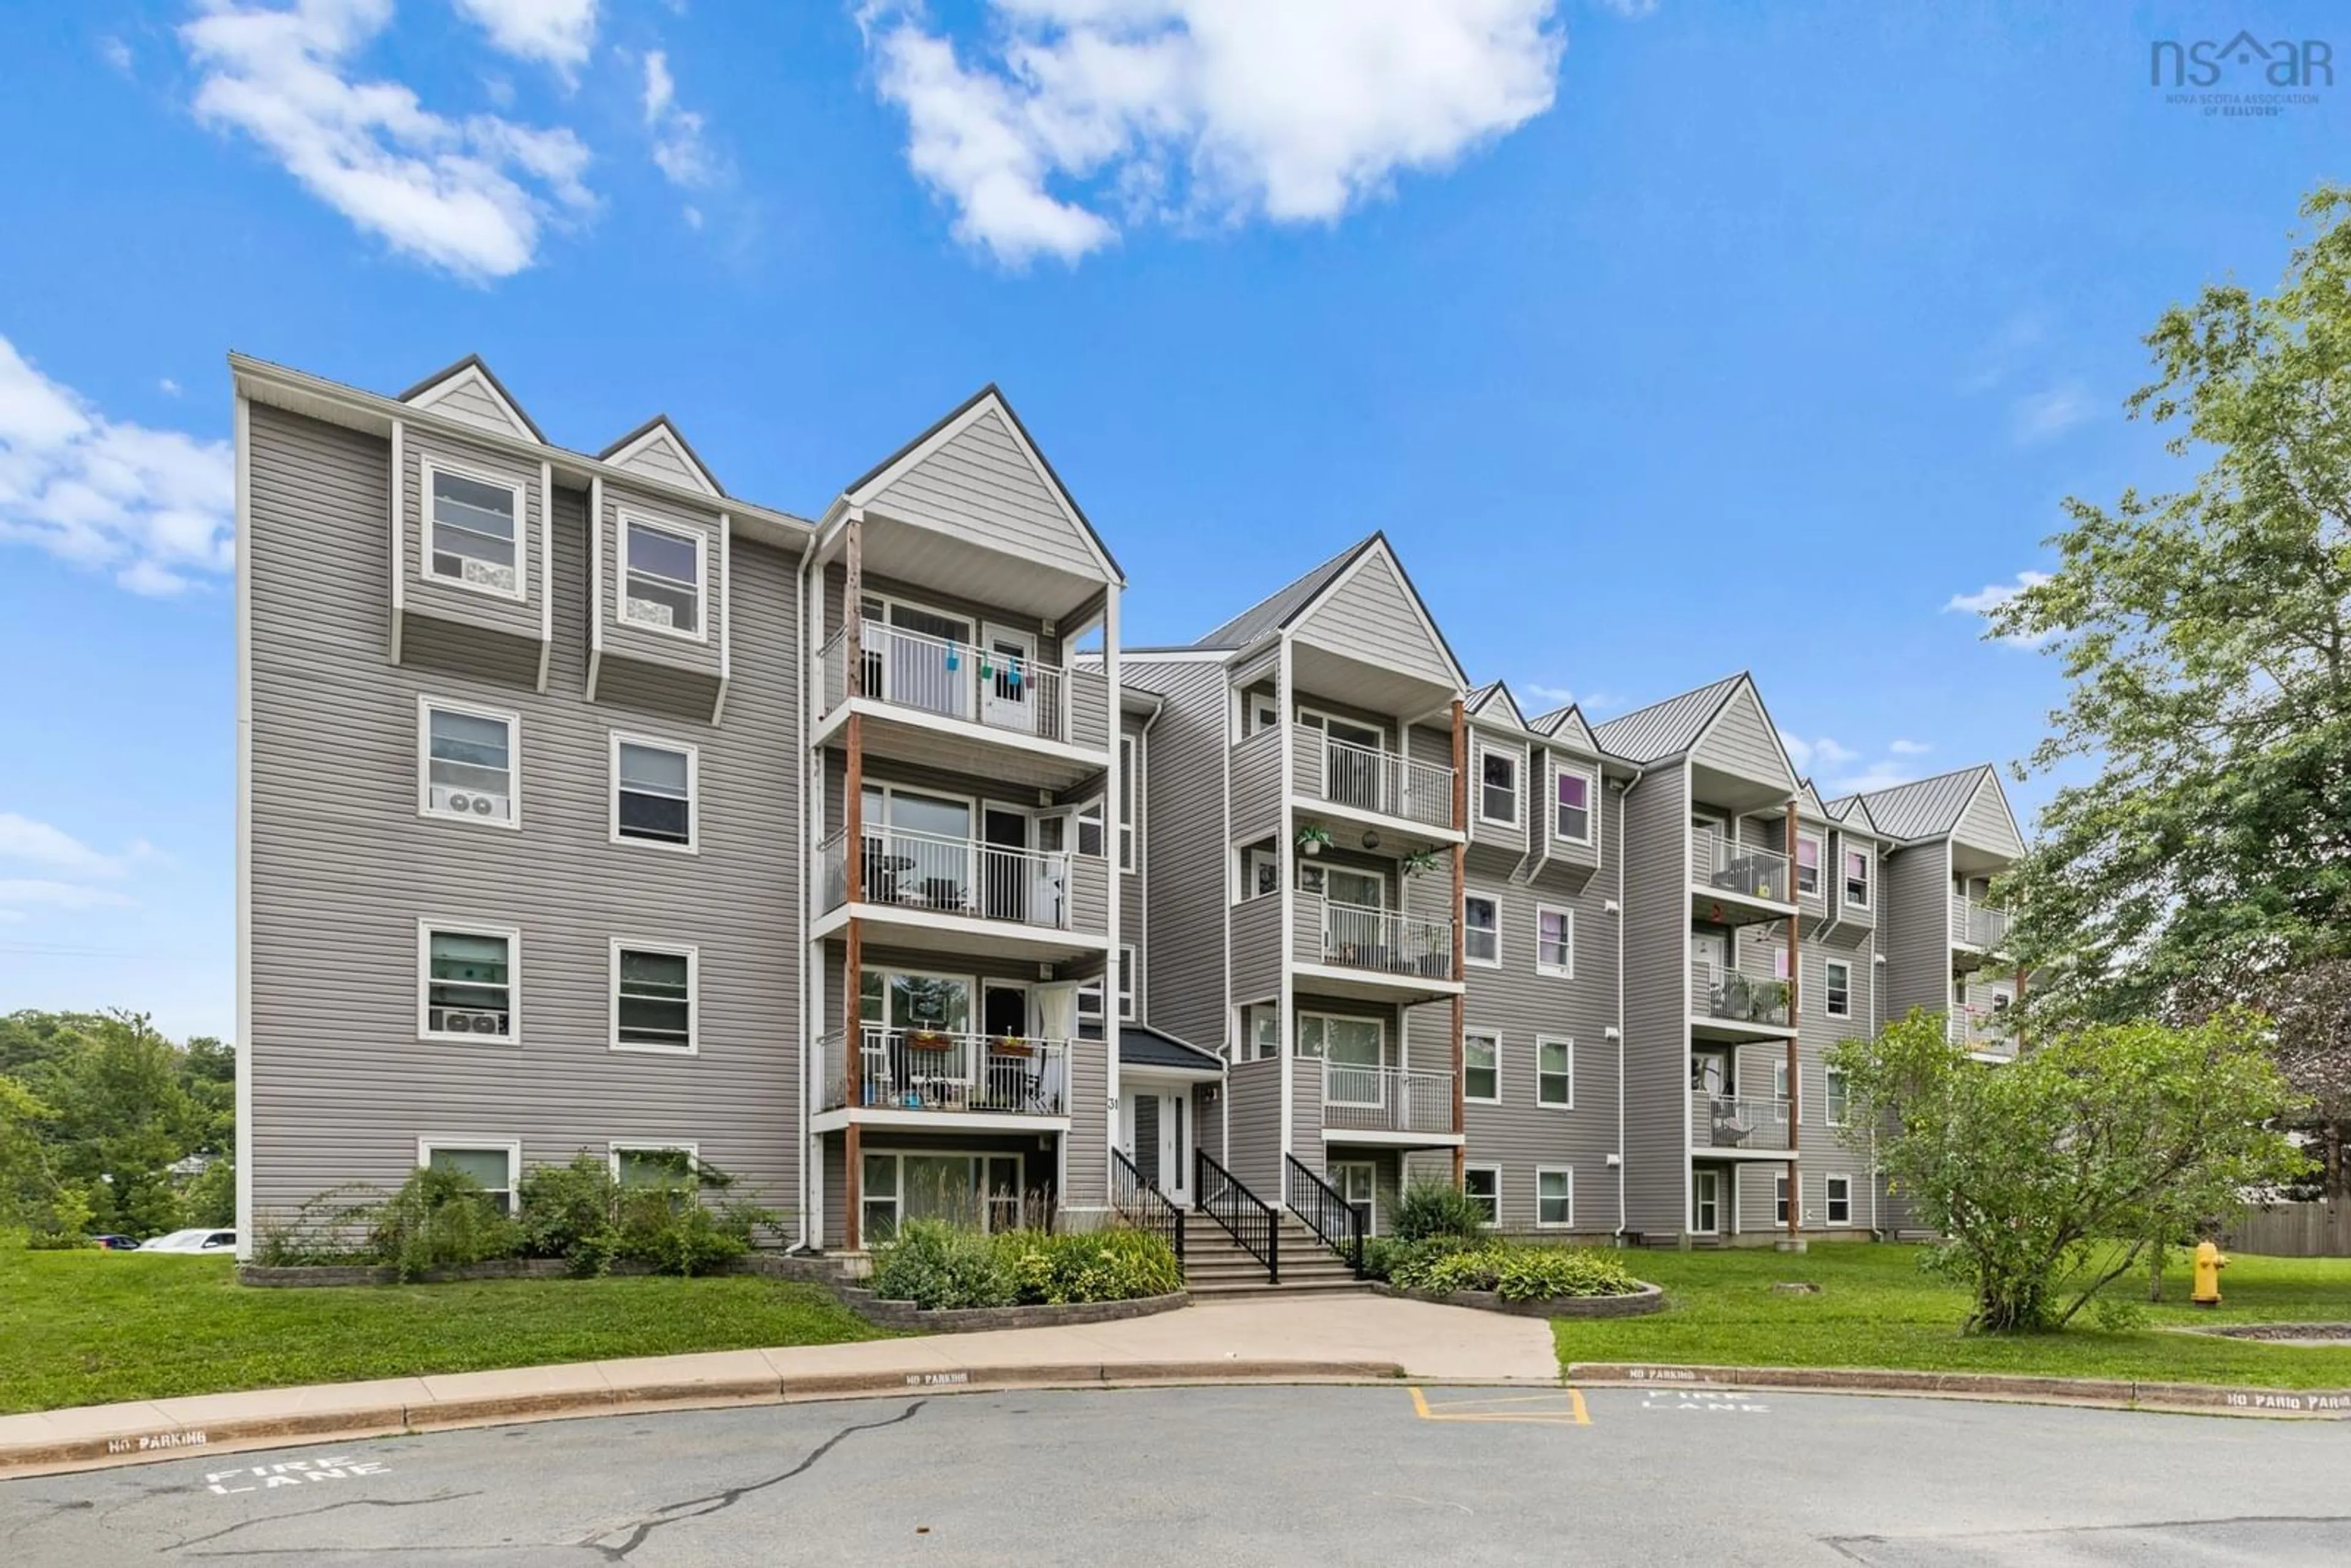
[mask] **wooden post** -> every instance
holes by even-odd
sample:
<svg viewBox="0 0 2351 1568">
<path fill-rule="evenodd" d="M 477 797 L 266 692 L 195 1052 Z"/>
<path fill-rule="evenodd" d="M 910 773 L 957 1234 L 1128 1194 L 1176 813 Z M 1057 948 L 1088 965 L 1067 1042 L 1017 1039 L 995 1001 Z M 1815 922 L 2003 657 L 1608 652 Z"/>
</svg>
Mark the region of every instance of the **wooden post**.
<svg viewBox="0 0 2351 1568">
<path fill-rule="evenodd" d="M 1463 835 L 1464 842 L 1455 844 L 1452 859 L 1451 977 L 1458 984 L 1466 977 L 1466 934 L 1464 928 L 1466 882 L 1466 840 L 1468 818 L 1467 738 L 1464 705 L 1458 697 L 1451 706 L 1451 736 L 1454 779 L 1453 821 L 1456 830 Z M 1453 1109 L 1452 1124 L 1457 1139 L 1466 1135 L 1465 1083 L 1465 995 L 1457 990 L 1450 1002 Z M 1465 1180 L 1466 1145 L 1457 1141 L 1452 1152 L 1453 1183 L 1458 1190 Z"/>
<path fill-rule="evenodd" d="M 1788 956 L 1787 1001 L 1791 1027 L 1797 1031 L 1786 1043 L 1789 1092 L 1788 1234 L 1792 1239 L 1800 1233 L 1801 1191 L 1800 1167 L 1796 1157 L 1800 1145 L 1802 1093 L 1800 1057 L 1802 943 L 1801 914 L 1791 914 L 1787 923 Z M 1800 895 L 1795 883 L 1796 852 L 1799 816 L 1797 802 L 1792 799 L 1787 805 L 1784 841 L 1788 854 L 1788 892 L 1791 904 L 1800 905 Z M 1826 884 L 1823 881 L 1823 904 L 1826 908 Z M 1828 868 L 1822 867 L 1824 880 Z"/>
</svg>

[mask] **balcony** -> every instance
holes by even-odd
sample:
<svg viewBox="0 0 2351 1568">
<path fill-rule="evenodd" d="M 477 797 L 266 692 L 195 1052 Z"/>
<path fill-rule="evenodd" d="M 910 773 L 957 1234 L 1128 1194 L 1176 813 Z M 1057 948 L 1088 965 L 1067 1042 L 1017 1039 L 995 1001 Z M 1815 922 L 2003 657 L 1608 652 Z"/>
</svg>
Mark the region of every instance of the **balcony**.
<svg viewBox="0 0 2351 1568">
<path fill-rule="evenodd" d="M 1302 798 L 1347 811 L 1416 824 L 1443 833 L 1455 830 L 1454 807 L 1455 775 L 1452 768 L 1417 761 L 1400 754 L 1330 738 L 1318 727 L 1298 725 L 1290 727 L 1296 768 L 1295 790 Z"/>
<path fill-rule="evenodd" d="M 1107 934 L 1108 866 L 1101 856 L 1006 847 L 974 840 L 883 827 L 862 833 L 860 914 L 868 920 L 983 935 L 990 930 L 1006 938 L 1041 937 L 1044 947 L 1012 946 L 974 949 L 1046 957 L 1100 948 Z M 847 902 L 846 832 L 836 831 L 820 848 L 819 883 L 822 913 L 841 909 Z"/>
<path fill-rule="evenodd" d="M 2009 1059 L 2015 1055 L 2017 1044 L 2006 1009 L 1963 1006 L 1946 1014 L 1947 1035 L 1951 1043 L 1977 1054 Z"/>
<path fill-rule="evenodd" d="M 1951 941 L 1954 945 L 1974 948 L 1985 952 L 1996 951 L 2004 944 L 2008 933 L 2009 918 L 2008 912 L 1955 894 L 1950 900 Z"/>
<path fill-rule="evenodd" d="M 1715 1038 L 1774 1038 L 1793 1029 L 1789 983 L 1784 977 L 1698 959 L 1691 961 L 1690 1013 L 1698 1033 Z"/>
<path fill-rule="evenodd" d="M 1694 1090 L 1691 1102 L 1691 1143 L 1693 1149 L 1734 1154 L 1785 1154 L 1790 1148 L 1789 1101 L 1774 1097 L 1749 1098 L 1712 1095 Z"/>
<path fill-rule="evenodd" d="M 819 1041 L 823 1063 L 822 1112 L 884 1112 L 898 1116 L 935 1114 L 944 1123 L 958 1116 L 1055 1118 L 1068 1115 L 1068 1042 L 871 1025 L 862 1031 L 853 1093 L 844 1035 L 836 1031 Z"/>
<path fill-rule="evenodd" d="M 1334 1134 L 1347 1133 L 1433 1136 L 1450 1141 L 1454 1132 L 1454 1081 L 1449 1074 L 1325 1061 L 1322 1065 L 1322 1121 L 1326 1139 L 1335 1141 Z"/>
<path fill-rule="evenodd" d="M 1736 841 L 1710 830 L 1692 830 L 1690 879 L 1698 912 L 1706 917 L 1733 924 L 1740 923 L 1733 913 L 1719 909 L 1726 898 L 1740 905 L 1758 906 L 1745 915 L 1750 921 L 1793 912 L 1795 894 L 1789 857 L 1776 851 Z"/>
<path fill-rule="evenodd" d="M 1317 992 L 1405 1005 L 1455 993 L 1460 988 L 1452 963 L 1453 926 L 1449 920 L 1426 918 L 1380 908 L 1335 902 L 1301 891 L 1292 904 L 1292 953 L 1303 985 Z"/>
<path fill-rule="evenodd" d="M 887 722 L 867 743 L 879 750 L 928 765 L 970 769 L 970 752 L 952 746 L 954 739 L 1009 742 L 1039 755 L 1098 771 L 1109 745 L 1107 678 L 1098 670 L 1071 670 L 868 620 L 862 623 L 862 688 L 859 707 Z M 820 739 L 846 716 L 852 651 L 845 625 L 826 643 L 819 654 Z M 1032 765 L 1007 781 L 1058 787 L 1083 776 L 1079 768 Z"/>
</svg>

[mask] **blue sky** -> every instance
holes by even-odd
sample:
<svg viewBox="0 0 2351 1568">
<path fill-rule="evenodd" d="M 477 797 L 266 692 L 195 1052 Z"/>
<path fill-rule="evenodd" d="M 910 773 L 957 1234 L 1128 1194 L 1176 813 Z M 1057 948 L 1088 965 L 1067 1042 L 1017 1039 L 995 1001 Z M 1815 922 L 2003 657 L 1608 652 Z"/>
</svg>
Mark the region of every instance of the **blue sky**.
<svg viewBox="0 0 2351 1568">
<path fill-rule="evenodd" d="M 2212 35 L 2209 7 L 1624 5 L 1536 0 L 980 0 L 731 5 L 688 0 L 237 0 L 144 6 L 84 0 L 0 11 L 10 89 L 0 101 L 0 641 L 11 744 L 0 748 L 0 1008 L 115 1004 L 152 1009 L 167 1030 L 231 1031 L 232 639 L 223 353 L 232 347 L 386 392 L 478 350 L 559 444 L 590 449 L 666 409 L 734 492 L 805 512 L 983 382 L 1000 382 L 1129 570 L 1131 641 L 1183 641 L 1364 532 L 1386 529 L 1476 678 L 1505 677 L 1536 707 L 1570 690 L 1603 716 L 1747 667 L 1810 768 L 1833 789 L 2026 753 L 2059 686 L 2046 659 L 1982 642 L 1955 602 L 2041 565 L 2062 497 L 2173 484 L 2179 471 L 2121 412 L 2157 311 L 2210 279 L 2275 280 L 2303 191 L 2342 168 L 2351 81 L 2273 119 L 2210 116 L 2148 86 L 2150 41 Z M 2344 37 L 2337 7 L 2242 5 L 2226 16 L 2262 38 Z"/>
</svg>

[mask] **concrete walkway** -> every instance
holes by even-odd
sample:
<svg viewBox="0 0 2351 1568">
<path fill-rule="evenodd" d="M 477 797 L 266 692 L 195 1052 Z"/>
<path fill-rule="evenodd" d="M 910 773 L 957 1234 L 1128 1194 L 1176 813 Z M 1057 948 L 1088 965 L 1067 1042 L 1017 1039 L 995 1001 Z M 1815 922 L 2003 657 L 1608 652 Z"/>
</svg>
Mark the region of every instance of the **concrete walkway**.
<svg viewBox="0 0 2351 1568">
<path fill-rule="evenodd" d="M 181 1457 L 192 1450 L 235 1451 L 306 1440 L 643 1409 L 770 1403 L 963 1387 L 1121 1385 L 1149 1383 L 1413 1381 L 1557 1385 L 1561 1373 L 1547 1322 L 1373 1295 L 1222 1302 L 1112 1322 L 789 1348 L 719 1352 L 173 1398 L 0 1416 L 0 1476 L 36 1474 Z"/>
</svg>

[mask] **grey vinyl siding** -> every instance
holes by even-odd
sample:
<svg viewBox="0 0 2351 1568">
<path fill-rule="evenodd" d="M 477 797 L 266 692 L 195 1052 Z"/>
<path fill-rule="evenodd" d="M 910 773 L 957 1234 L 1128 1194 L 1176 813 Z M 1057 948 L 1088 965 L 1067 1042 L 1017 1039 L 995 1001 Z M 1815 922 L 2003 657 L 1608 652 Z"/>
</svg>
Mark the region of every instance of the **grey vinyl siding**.
<svg viewBox="0 0 2351 1568">
<path fill-rule="evenodd" d="M 1133 869 L 1119 873 L 1120 940 L 1136 951 L 1136 973 L 1126 982 L 1134 989 L 1139 1018 L 1147 1018 L 1150 1000 L 1147 982 L 1149 965 L 1144 951 L 1148 945 L 1144 887 L 1147 870 L 1148 832 L 1144 821 L 1148 813 L 1148 780 L 1151 763 L 1149 739 L 1137 718 L 1123 719 L 1123 733 L 1134 737 L 1138 777 L 1128 784 L 1136 804 L 1134 835 L 1135 861 Z M 1107 849 L 1114 859 L 1118 849 L 1114 839 Z"/>
<path fill-rule="evenodd" d="M 1839 947 L 1811 940 L 1801 943 L 1798 998 L 1799 1071 L 1799 1136 L 1803 1198 L 1802 1227 L 1807 1232 L 1826 1229 L 1824 1174 L 1849 1174 L 1855 1177 L 1852 1223 L 1838 1229 L 1867 1230 L 1870 1160 L 1867 1131 L 1858 1126 L 1831 1127 L 1827 1118 L 1827 1055 L 1839 1041 L 1873 1034 L 1877 979 L 1874 944 L 1865 939 L 1858 947 Z M 1784 1063 L 1785 1047 L 1777 1041 L 1738 1046 L 1736 1072 L 1742 1094 L 1769 1093 L 1775 1064 Z M 1771 974 L 1785 947 L 1783 925 L 1750 927 L 1740 945 L 1741 961 Z M 1749 1232 L 1777 1230 L 1769 1175 L 1742 1199 L 1740 1228 Z M 1850 1017 L 1839 1019 L 1827 1015 L 1827 966 L 1833 962 L 1846 965 L 1850 972 Z M 1778 1164 L 1759 1162 L 1776 1171 Z"/>
<path fill-rule="evenodd" d="M 1225 1162 L 1223 1106 L 1219 1100 L 1224 1086 L 1202 1083 L 1194 1085 L 1192 1091 L 1192 1124 L 1196 1145 L 1220 1163 Z"/>
<path fill-rule="evenodd" d="M 1692 754 L 1697 763 L 1762 783 L 1794 788 L 1782 747 L 1752 688 L 1743 682 L 1730 695 Z"/>
<path fill-rule="evenodd" d="M 598 696 L 604 696 L 604 679 L 620 661 L 647 667 L 653 678 L 640 685 L 639 694 L 690 694 L 681 706 L 708 715 L 715 696 L 729 611 L 721 590 L 723 544 L 717 512 L 702 513 L 609 480 L 603 486 L 603 585 L 600 607 L 603 651 Z M 705 624 L 700 641 L 631 622 L 621 616 L 626 592 L 624 516 L 699 540 L 702 548 L 700 608 Z"/>
<path fill-rule="evenodd" d="M 1270 999 L 1278 993 L 1280 983 L 1280 942 L 1282 899 L 1273 894 L 1246 900 L 1231 908 L 1231 999 L 1238 1004 Z"/>
<path fill-rule="evenodd" d="M 1886 957 L 1884 1019 L 1901 1019 L 1913 1007 L 1941 1014 L 1950 1008 L 1951 952 L 1949 939 L 1949 861 L 1947 842 L 1938 841 L 1896 851 L 1880 859 L 1878 899 L 1886 921 L 1880 942 Z"/>
<path fill-rule="evenodd" d="M 1278 1192 L 1282 1156 L 1280 1083 L 1285 1059 L 1277 1057 L 1232 1064 L 1228 1080 L 1230 1150 L 1224 1164 L 1243 1185 L 1263 1196 Z"/>
<path fill-rule="evenodd" d="M 241 549 L 252 592 L 252 1166 L 256 1211 L 284 1212 L 327 1187 L 354 1181 L 394 1186 L 414 1164 L 419 1137 L 519 1139 L 527 1166 L 620 1141 L 688 1141 L 764 1203 L 797 1207 L 800 868 L 793 837 L 798 708 L 797 559 L 762 546 L 738 544 L 735 564 L 746 632 L 724 727 L 674 716 L 658 733 L 699 747 L 698 854 L 610 842 L 610 732 L 634 721 L 584 698 L 589 538 L 583 495 L 557 492 L 552 571 L 557 625 L 549 691 L 386 662 L 388 443 L 256 405 L 251 413 L 251 530 Z M 464 700 L 519 716 L 520 829 L 425 820 L 418 816 L 418 695 Z M 517 1035 L 512 1043 L 471 1045 L 418 1040 L 419 918 L 520 928 Z M 610 1050 L 610 945 L 614 936 L 698 947 L 697 1056 L 629 1054 Z"/>
<path fill-rule="evenodd" d="M 1228 848 L 1223 841 L 1228 694 L 1222 666 L 1208 663 L 1165 663 L 1141 660 L 1122 662 L 1123 683 L 1161 695 L 1164 706 L 1152 730 L 1144 779 L 1143 861 L 1148 871 L 1142 882 L 1149 945 L 1144 957 L 1151 1023 L 1198 1046 L 1217 1051 L 1228 1040 L 1225 981 Z"/>
<path fill-rule="evenodd" d="M 1468 819 L 1471 842 L 1507 852 L 1513 861 L 1525 852 L 1529 843 L 1530 789 L 1530 748 L 1526 744 L 1472 729 L 1469 735 Z M 1504 756 L 1512 759 L 1516 790 L 1516 822 L 1506 824 L 1489 821 L 1484 814 L 1484 758 L 1489 754 Z"/>
<path fill-rule="evenodd" d="M 1841 829 L 1832 834 L 1829 848 L 1833 852 L 1825 872 L 1829 907 L 1840 930 L 1834 934 L 1838 939 L 1849 942 L 1877 927 L 1880 910 L 1886 904 L 1886 853 L 1875 841 L 1864 835 L 1851 834 Z M 1868 907 L 1859 907 L 1846 902 L 1844 894 L 1845 857 L 1848 850 L 1865 852 L 1869 856 L 1872 897 Z"/>
<path fill-rule="evenodd" d="M 666 434 L 658 434 L 616 465 L 688 491 L 703 489 L 704 481 Z"/>
<path fill-rule="evenodd" d="M 404 477 L 400 497 L 404 609 L 410 618 L 428 617 L 490 635 L 464 640 L 460 647 L 488 652 L 497 636 L 529 643 L 534 683 L 537 649 L 541 637 L 548 569 L 542 543 L 546 501 L 539 465 L 455 437 L 410 425 L 403 427 L 402 462 Z M 519 600 L 427 575 L 423 570 L 429 541 L 424 471 L 431 463 L 470 476 L 512 483 L 523 489 L 524 511 L 517 520 L 517 558 L 523 564 L 523 597 Z M 344 539 L 339 547 L 354 552 L 349 570 L 360 570 L 359 553 L 382 559 L 389 490 L 379 496 L 372 536 Z M 390 603 L 388 584 L 384 596 L 369 610 L 381 626 Z"/>
<path fill-rule="evenodd" d="M 1064 571 L 1099 577 L 1102 568 L 1079 526 L 1063 509 L 1000 415 L 990 408 L 928 456 L 893 481 L 868 503 L 869 509 L 927 527 L 989 550 L 1011 553 Z"/>
<path fill-rule="evenodd" d="M 1677 1235 L 1686 1228 L 1688 1073 L 1687 988 L 1690 916 L 1687 877 L 1688 781 L 1686 767 L 1671 766 L 1651 771 L 1620 799 L 1624 874 L 1625 1104 L 1624 1185 L 1627 1228 L 1651 1237 Z"/>
<path fill-rule="evenodd" d="M 1392 1235 L 1395 1206 L 1403 1188 L 1405 1157 L 1399 1150 L 1390 1146 L 1332 1144 L 1322 1151 L 1301 1150 L 1298 1155 L 1301 1164 L 1330 1179 L 1332 1167 L 1343 1164 L 1365 1164 L 1374 1168 L 1374 1198 L 1370 1235 Z M 1448 1162 L 1440 1179 L 1450 1179 Z"/>
<path fill-rule="evenodd" d="M 1108 718 L 1110 705 L 1106 674 L 1101 670 L 1080 666 L 1066 671 L 1064 678 L 1071 683 L 1071 722 L 1070 743 L 1081 748 L 1097 751 L 1106 749 L 1109 744 Z"/>
<path fill-rule="evenodd" d="M 1958 823 L 1953 835 L 1968 845 L 2012 859 L 2022 855 L 2023 846 L 2016 835 L 2005 807 L 1997 776 L 1987 770 L 1982 782 Z"/>
<path fill-rule="evenodd" d="M 1550 750 L 1541 753 L 1541 786 L 1533 800 L 1534 816 L 1530 842 L 1541 848 L 1551 860 L 1566 866 L 1597 868 L 1611 862 L 1606 846 L 1614 829 L 1607 818 L 1602 772 L 1597 764 Z M 1583 776 L 1588 782 L 1586 797 L 1592 826 L 1588 843 L 1562 838 L 1558 831 L 1558 780 L 1564 773 Z"/>
<path fill-rule="evenodd" d="M 434 413 L 506 435 L 533 439 L 528 428 L 520 425 L 503 409 L 486 385 L 471 376 L 450 384 L 438 396 L 421 400 L 417 406 L 430 408 Z"/>
<path fill-rule="evenodd" d="M 1293 634 L 1301 640 L 1375 666 L 1395 670 L 1437 685 L 1453 685 L 1458 678 L 1443 649 L 1424 627 L 1405 584 L 1391 561 L 1377 551 L 1368 553 L 1351 575 L 1330 592 L 1322 604 L 1295 626 Z"/>
<path fill-rule="evenodd" d="M 915 583 L 878 573 L 869 568 L 862 571 L 863 592 L 971 622 L 974 638 L 984 635 L 984 628 L 1014 631 L 1037 639 L 1038 657 L 1041 664 L 1058 665 L 1063 657 L 1061 640 L 1042 633 L 1040 622 L 1034 616 L 996 608 L 946 589 Z M 825 567 L 823 591 L 823 634 L 829 638 L 844 625 L 845 565 L 837 559 Z"/>
<path fill-rule="evenodd" d="M 1292 1076 L 1290 1150 L 1310 1166 L 1322 1143 L 1322 1061 L 1292 1055 L 1289 1060 Z M 1283 1183 L 1287 1171 L 1278 1167 L 1269 1184 L 1255 1189 L 1270 1202 L 1278 1201 L 1286 1189 Z M 1386 1060 L 1392 1061 L 1396 1044 L 1392 1022 L 1385 1046 Z"/>
<path fill-rule="evenodd" d="M 1232 815 L 1232 836 L 1235 843 L 1247 843 L 1276 834 L 1285 815 L 1281 779 L 1284 730 L 1268 728 L 1230 747 Z"/>
<path fill-rule="evenodd" d="M 405 615 L 401 662 L 420 671 L 446 671 L 486 684 L 509 687 L 535 688 L 540 659 L 540 643 L 484 631 L 479 627 L 423 614 Z"/>
</svg>

